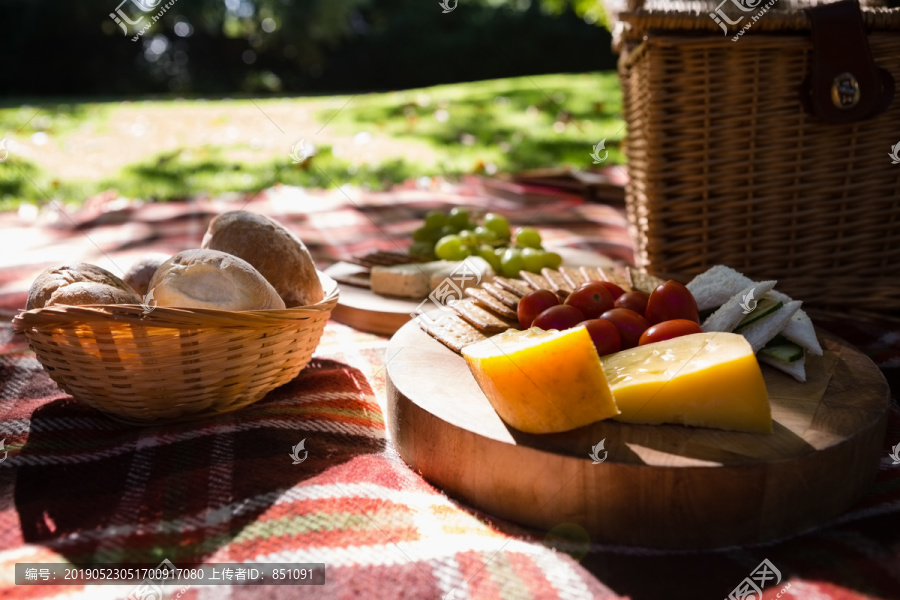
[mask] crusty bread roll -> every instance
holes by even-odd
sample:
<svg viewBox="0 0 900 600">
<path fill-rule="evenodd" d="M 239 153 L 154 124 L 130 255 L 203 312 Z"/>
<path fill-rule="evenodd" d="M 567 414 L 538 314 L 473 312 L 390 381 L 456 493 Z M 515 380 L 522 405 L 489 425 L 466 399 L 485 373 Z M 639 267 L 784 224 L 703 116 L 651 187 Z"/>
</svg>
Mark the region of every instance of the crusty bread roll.
<svg viewBox="0 0 900 600">
<path fill-rule="evenodd" d="M 288 307 L 303 306 L 316 303 L 323 299 L 324 292 L 309 251 L 300 239 L 276 221 L 262 215 L 243 211 L 232 211 L 220 215 L 213 219 L 203 239 L 202 247 L 229 253 L 239 257 L 251 264 L 271 283 Z"/>
<path fill-rule="evenodd" d="M 143 256 L 128 269 L 123 277 L 123 281 L 131 287 L 141 298 L 147 294 L 149 287 L 149 283 L 159 266 L 160 266 L 171 257 L 161 253 L 151 253 Z"/>
<path fill-rule="evenodd" d="M 189 308 L 203 308 L 236 311 L 274 309 L 285 309 L 284 303 L 270 283 L 247 262 L 233 255 L 213 250 L 194 249 L 177 253 L 159 267 L 150 282 L 149 287 L 158 306 Z"/>
<path fill-rule="evenodd" d="M 46 306 L 55 292 L 61 288 L 80 282 L 89 282 L 107 285 L 132 295 L 134 294 L 131 288 L 119 278 L 103 268 L 87 263 L 69 263 L 46 269 L 35 280 L 30 289 L 25 309 L 29 310 Z M 134 296 L 134 300 L 123 303 L 140 303 L 140 299 Z"/>
<path fill-rule="evenodd" d="M 73 283 L 59 288 L 51 295 L 45 306 L 60 305 L 118 304 L 139 304 L 142 300 L 131 290 L 126 291 L 110 285 L 93 282 L 83 281 Z"/>
</svg>

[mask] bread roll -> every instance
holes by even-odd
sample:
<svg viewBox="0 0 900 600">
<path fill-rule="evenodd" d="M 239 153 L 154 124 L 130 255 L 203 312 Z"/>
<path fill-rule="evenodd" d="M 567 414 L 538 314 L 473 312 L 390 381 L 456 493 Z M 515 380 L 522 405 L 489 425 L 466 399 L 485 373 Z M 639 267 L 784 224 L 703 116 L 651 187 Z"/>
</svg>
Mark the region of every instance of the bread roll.
<svg viewBox="0 0 900 600">
<path fill-rule="evenodd" d="M 26 305 L 27 310 L 44 307 L 48 304 L 52 295 L 59 289 L 78 282 L 90 282 L 108 285 L 133 295 L 134 293 L 130 287 L 119 278 L 103 268 L 87 263 L 69 263 L 46 269 L 35 280 L 30 289 Z M 140 303 L 140 299 L 135 296 L 134 304 Z"/>
<path fill-rule="evenodd" d="M 159 266 L 160 266 L 171 257 L 161 253 L 151 253 L 143 256 L 128 269 L 123 277 L 123 281 L 131 287 L 141 298 L 147 294 L 149 287 L 149 283 Z"/>
<path fill-rule="evenodd" d="M 247 262 L 233 255 L 213 250 L 192 249 L 177 253 L 159 267 L 150 282 L 149 287 L 158 306 L 189 308 L 203 308 L 236 311 L 274 309 L 284 309 L 285 305 L 271 284 Z"/>
<path fill-rule="evenodd" d="M 270 282 L 288 307 L 303 306 L 316 303 L 323 299 L 324 292 L 316 271 L 315 265 L 308 250 L 301 240 L 280 224 L 265 216 L 244 211 L 232 211 L 220 215 L 213 219 L 203 240 L 202 247 L 229 253 L 239 257 L 251 264 Z"/>
<path fill-rule="evenodd" d="M 140 298 L 131 290 L 126 291 L 114 286 L 100 283 L 83 281 L 73 283 L 59 288 L 51 295 L 45 306 L 60 305 L 120 304 L 140 304 Z"/>
</svg>

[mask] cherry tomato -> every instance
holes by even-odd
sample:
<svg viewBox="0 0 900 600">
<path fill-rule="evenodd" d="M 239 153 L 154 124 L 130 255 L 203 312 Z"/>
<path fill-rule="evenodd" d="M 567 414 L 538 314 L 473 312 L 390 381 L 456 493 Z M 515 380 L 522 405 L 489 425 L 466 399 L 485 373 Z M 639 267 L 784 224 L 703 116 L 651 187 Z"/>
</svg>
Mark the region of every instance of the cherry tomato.
<svg viewBox="0 0 900 600">
<path fill-rule="evenodd" d="M 617 308 L 623 308 L 631 310 L 639 314 L 644 315 L 646 310 L 649 297 L 647 294 L 639 291 L 634 291 L 625 293 L 615 300 L 614 306 Z"/>
<path fill-rule="evenodd" d="M 650 325 L 645 318 L 639 314 L 629 309 L 621 308 L 614 308 L 602 314 L 600 318 L 610 321 L 619 331 L 621 339 L 621 348 L 624 349 L 632 348 L 638 345 L 641 336 Z"/>
<path fill-rule="evenodd" d="M 565 305 L 558 305 L 549 308 L 540 313 L 533 321 L 532 326 L 547 330 L 553 329 L 558 330 L 570 329 L 585 319 L 584 315 L 577 309 L 571 306 Z"/>
<path fill-rule="evenodd" d="M 581 285 L 569 295 L 565 302 L 565 304 L 576 308 L 582 312 L 587 319 L 595 319 L 601 314 L 614 307 L 614 301 L 610 292 L 605 286 L 593 282 Z"/>
<path fill-rule="evenodd" d="M 652 325 L 665 321 L 677 319 L 687 319 L 699 324 L 699 313 L 697 303 L 690 291 L 683 285 L 673 280 L 669 280 L 655 289 L 651 294 L 648 300 L 646 309 L 644 314 L 648 322 Z"/>
<path fill-rule="evenodd" d="M 626 292 L 619 286 L 613 283 L 605 281 L 596 281 L 587 283 L 596 283 L 606 287 L 612 296 L 614 301 Z M 581 285 L 588 285 L 586 283 Z"/>
<path fill-rule="evenodd" d="M 589 319 L 578 324 L 579 326 L 584 325 L 590 335 L 599 356 L 604 356 L 611 353 L 618 352 L 621 348 L 621 337 L 617 328 L 612 322 L 602 319 Z"/>
<path fill-rule="evenodd" d="M 691 320 L 683 319 L 675 319 L 656 324 L 647 329 L 641 336 L 639 341 L 639 345 L 644 345 L 667 340 L 683 336 L 702 332 L 700 325 Z"/>
<path fill-rule="evenodd" d="M 517 307 L 517 314 L 520 327 L 524 329 L 531 327 L 534 320 L 540 313 L 549 308 L 561 304 L 556 294 L 548 290 L 538 290 L 527 294 L 519 300 Z"/>
</svg>

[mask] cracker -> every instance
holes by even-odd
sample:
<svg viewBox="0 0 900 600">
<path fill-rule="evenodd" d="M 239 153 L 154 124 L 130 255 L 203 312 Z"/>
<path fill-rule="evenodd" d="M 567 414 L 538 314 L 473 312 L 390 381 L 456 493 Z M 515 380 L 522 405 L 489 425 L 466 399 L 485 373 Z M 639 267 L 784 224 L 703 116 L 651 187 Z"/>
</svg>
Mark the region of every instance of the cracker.
<svg viewBox="0 0 900 600">
<path fill-rule="evenodd" d="M 586 281 L 604 281 L 603 275 L 601 271 L 598 267 L 582 266 L 579 269 Z"/>
<path fill-rule="evenodd" d="M 500 287 L 490 282 L 485 282 L 481 287 L 506 306 L 512 310 L 516 310 L 521 296 L 503 289 Z"/>
<path fill-rule="evenodd" d="M 552 288 L 550 282 L 542 275 L 537 274 L 525 271 L 521 271 L 520 276 L 531 288 L 528 292 L 543 289 L 551 290 Z"/>
<path fill-rule="evenodd" d="M 510 279 L 503 277 L 496 276 L 492 279 L 492 283 L 498 287 L 518 296 L 520 298 L 534 290 L 525 282 L 519 279 Z"/>
<path fill-rule="evenodd" d="M 465 346 L 488 338 L 470 324 L 454 314 L 443 314 L 436 320 L 431 319 L 426 315 L 421 315 L 415 319 L 421 329 L 455 352 L 460 353 Z"/>
<path fill-rule="evenodd" d="M 420 262 L 405 252 L 395 251 L 384 251 L 380 250 L 361 256 L 356 256 L 343 260 L 346 262 L 367 268 L 371 268 L 374 266 L 392 266 Z"/>
<path fill-rule="evenodd" d="M 571 293 L 574 289 L 559 271 L 547 268 L 543 268 L 540 273 L 547 279 L 551 286 L 550 289 L 558 294 L 563 293 L 567 295 Z"/>
<path fill-rule="evenodd" d="M 347 284 L 352 286 L 370 289 L 370 276 L 369 272 L 358 272 L 356 273 L 351 273 L 343 275 L 332 275 L 332 278 L 339 283 Z"/>
<path fill-rule="evenodd" d="M 542 275 L 532 273 L 525 271 L 519 272 L 523 280 L 527 282 L 531 289 L 528 291 L 543 290 L 555 291 L 557 295 L 560 301 L 564 301 L 568 295 L 566 292 L 553 290 L 553 287 L 548 279 Z"/>
<path fill-rule="evenodd" d="M 603 281 L 607 281 L 617 285 L 627 292 L 636 289 L 634 286 L 627 267 L 621 266 L 614 266 L 616 267 L 600 268 L 601 275 Z"/>
<path fill-rule="evenodd" d="M 465 288 L 465 294 L 473 298 L 476 304 L 486 309 L 503 318 L 513 320 L 517 319 L 517 315 L 516 311 L 512 310 L 492 295 L 485 290 L 477 287 Z"/>
<path fill-rule="evenodd" d="M 645 293 L 649 295 L 658 287 L 666 281 L 645 271 L 632 268 L 627 268 L 628 272 L 633 284 L 634 289 Z"/>
<path fill-rule="evenodd" d="M 589 281 L 580 270 L 572 267 L 560 266 L 559 271 L 566 280 L 571 286 L 573 290 L 577 288 L 584 283 Z"/>
<path fill-rule="evenodd" d="M 494 314 L 475 304 L 474 300 L 470 298 L 466 298 L 451 303 L 450 306 L 466 321 L 473 325 L 482 333 L 486 335 L 491 335 L 503 332 L 517 325 L 506 321 L 502 318 Z"/>
</svg>

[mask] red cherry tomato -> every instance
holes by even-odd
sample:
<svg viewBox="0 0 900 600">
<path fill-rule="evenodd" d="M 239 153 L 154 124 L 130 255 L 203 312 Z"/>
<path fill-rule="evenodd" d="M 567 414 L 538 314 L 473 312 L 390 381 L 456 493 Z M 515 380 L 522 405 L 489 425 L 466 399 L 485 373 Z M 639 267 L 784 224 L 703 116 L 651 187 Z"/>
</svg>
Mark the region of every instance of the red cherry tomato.
<svg viewBox="0 0 900 600">
<path fill-rule="evenodd" d="M 597 281 L 595 282 L 587 282 L 590 283 L 596 283 L 601 285 L 607 288 L 607 289 L 611 294 L 614 301 L 626 292 L 619 286 L 613 283 L 605 281 Z M 588 285 L 586 283 L 581 285 Z"/>
<path fill-rule="evenodd" d="M 604 356 L 611 353 L 618 352 L 621 348 L 621 337 L 617 328 L 612 322 L 602 319 L 589 319 L 578 324 L 584 326 L 590 335 L 599 356 Z"/>
<path fill-rule="evenodd" d="M 692 321 L 685 319 L 676 319 L 659 323 L 648 328 L 641 336 L 639 341 L 639 345 L 644 345 L 667 340 L 683 336 L 702 332 L 700 325 Z"/>
<path fill-rule="evenodd" d="M 649 326 L 647 320 L 639 314 L 631 310 L 622 308 L 615 308 L 602 314 L 600 318 L 609 321 L 616 327 L 620 334 L 621 340 L 621 348 L 624 349 L 632 348 L 638 345 L 641 336 Z"/>
<path fill-rule="evenodd" d="M 604 286 L 597 283 L 587 283 L 580 286 L 569 295 L 564 304 L 575 307 L 582 312 L 587 319 L 595 319 L 601 314 L 614 307 L 614 300 L 608 289 Z"/>
<path fill-rule="evenodd" d="M 533 321 L 532 326 L 547 330 L 553 329 L 558 330 L 568 329 L 575 326 L 586 318 L 578 309 L 568 305 L 558 305 L 549 308 L 540 313 Z"/>
<path fill-rule="evenodd" d="M 517 308 L 517 315 L 520 327 L 524 329 L 531 327 L 534 320 L 540 313 L 549 308 L 560 304 L 558 296 L 554 293 L 548 290 L 537 290 L 525 295 L 518 303 Z"/>
<path fill-rule="evenodd" d="M 634 291 L 625 293 L 615 300 L 614 306 L 617 308 L 623 308 L 631 310 L 639 314 L 644 315 L 645 313 L 649 296 L 643 292 L 637 291 Z"/>
<path fill-rule="evenodd" d="M 690 291 L 683 285 L 675 281 L 670 280 L 656 288 L 651 294 L 644 314 L 648 322 L 652 325 L 665 321 L 680 319 L 687 319 L 699 324 L 699 313 L 697 303 Z"/>
</svg>

